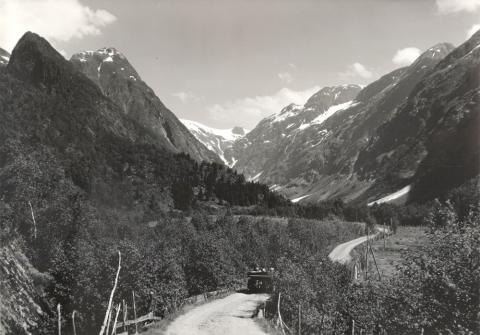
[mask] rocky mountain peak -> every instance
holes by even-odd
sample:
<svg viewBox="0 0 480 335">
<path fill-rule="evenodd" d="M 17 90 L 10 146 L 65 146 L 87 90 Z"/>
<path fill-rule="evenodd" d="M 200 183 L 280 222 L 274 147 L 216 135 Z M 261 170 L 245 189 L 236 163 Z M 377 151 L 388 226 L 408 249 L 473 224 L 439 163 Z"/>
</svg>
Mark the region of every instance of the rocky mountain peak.
<svg viewBox="0 0 480 335">
<path fill-rule="evenodd" d="M 328 108 L 333 105 L 341 104 L 355 99 L 355 98 L 362 88 L 358 85 L 341 85 L 337 86 L 324 87 L 310 98 L 305 105 L 305 108 L 314 108 L 324 110 Z"/>
<path fill-rule="evenodd" d="M 101 87 L 100 81 L 104 79 L 109 80 L 111 76 L 118 77 L 116 76 L 135 82 L 141 79 L 137 72 L 124 55 L 116 49 L 112 47 L 106 47 L 93 51 L 85 51 L 74 54 L 71 58 L 70 61 L 73 65 L 95 82 Z"/>
<path fill-rule="evenodd" d="M 232 133 L 235 134 L 242 135 L 242 136 L 246 134 L 246 130 L 244 128 L 237 126 L 236 126 L 232 128 Z"/>
<path fill-rule="evenodd" d="M 15 76 L 24 80 L 28 80 L 36 84 L 42 84 L 48 86 L 56 86 L 62 79 L 67 77 L 71 67 L 61 54 L 56 51 L 45 39 L 36 34 L 31 32 L 26 32 L 19 41 L 13 50 L 7 67 L 8 71 Z"/>
<path fill-rule="evenodd" d="M 422 71 L 426 69 L 430 69 L 439 62 L 443 59 L 451 52 L 456 48 L 450 43 L 440 43 L 431 47 L 421 54 L 408 68 L 406 72 L 406 76 L 413 72 Z"/>
<path fill-rule="evenodd" d="M 450 43 L 440 43 L 433 46 L 428 49 L 423 53 L 422 53 L 416 61 L 416 62 L 420 62 L 425 59 L 441 60 L 442 59 L 455 49 L 454 45 Z"/>
</svg>

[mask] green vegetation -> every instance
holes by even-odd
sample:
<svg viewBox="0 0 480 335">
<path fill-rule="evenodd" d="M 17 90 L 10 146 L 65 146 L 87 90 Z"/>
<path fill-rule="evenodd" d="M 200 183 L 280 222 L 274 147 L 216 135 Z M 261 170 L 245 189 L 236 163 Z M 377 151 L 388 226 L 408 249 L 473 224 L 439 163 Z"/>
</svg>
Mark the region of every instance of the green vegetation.
<svg viewBox="0 0 480 335">
<path fill-rule="evenodd" d="M 368 281 L 353 282 L 351 271 L 344 266 L 331 264 L 319 255 L 305 254 L 293 263 L 288 260 L 279 263 L 276 281 L 277 293 L 281 293 L 281 316 L 290 328 L 298 329 L 298 306 L 302 311 L 302 334 L 350 334 L 353 319 L 357 333 L 361 330 L 365 334 L 476 334 L 480 329 L 480 214 L 479 198 L 470 190 L 477 184 L 473 183 L 452 192 L 453 197 L 442 201 L 438 200 L 420 206 L 425 210 L 421 221 L 429 231 L 426 237 L 429 241 L 422 246 L 406 252 L 404 258 L 393 277 L 379 281 L 377 276 L 371 276 Z M 387 219 L 404 212 L 406 208 L 396 208 L 392 206 L 379 206 L 371 210 L 374 217 Z M 271 319 L 276 317 L 276 300 L 279 295 L 275 295 L 268 314 Z M 456 202 L 460 197 L 463 202 Z"/>
<path fill-rule="evenodd" d="M 291 220 L 286 224 L 273 222 L 268 219 L 258 219 L 251 217 L 218 217 L 196 215 L 191 220 L 184 218 L 172 219 L 165 217 L 159 220 L 153 228 L 146 224 L 133 227 L 127 223 L 92 224 L 81 227 L 75 239 L 49 246 L 50 262 L 48 271 L 54 278 L 48 290 L 52 305 L 61 303 L 66 315 L 77 309 L 77 328 L 80 333 L 88 333 L 98 328 L 103 316 L 116 269 L 117 262 L 116 249 L 120 250 L 123 258 L 119 284 L 115 298 L 117 302 L 123 299 L 131 301 L 131 290 L 135 291 L 137 296 L 137 314 L 142 315 L 153 309 L 158 316 L 177 310 L 183 300 L 189 296 L 222 288 L 236 288 L 245 286 L 245 273 L 253 264 L 283 268 L 283 264 L 296 264 L 299 257 L 306 257 L 312 253 L 324 254 L 340 241 L 354 238 L 362 229 L 355 224 L 332 222 L 315 222 L 307 220 Z M 51 333 L 56 325 L 53 319 L 46 319 L 40 332 Z M 67 319 L 64 329 L 72 329 Z M 299 275 L 291 271 L 292 278 Z"/>
</svg>

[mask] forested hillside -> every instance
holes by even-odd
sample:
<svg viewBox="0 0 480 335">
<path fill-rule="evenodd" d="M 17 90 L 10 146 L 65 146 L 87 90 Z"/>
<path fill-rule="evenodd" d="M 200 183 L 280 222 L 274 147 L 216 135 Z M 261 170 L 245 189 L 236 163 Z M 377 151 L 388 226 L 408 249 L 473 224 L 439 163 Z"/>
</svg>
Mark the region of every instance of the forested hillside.
<svg viewBox="0 0 480 335">
<path fill-rule="evenodd" d="M 114 250 L 130 243 L 132 237 L 129 232 L 161 218 L 174 209 L 190 209 L 197 202 L 213 202 L 224 206 L 261 204 L 266 207 L 287 201 L 268 190 L 268 186 L 246 182 L 242 176 L 220 164 L 196 161 L 186 154 L 173 152 L 162 144 L 165 139 L 124 114 L 121 108 L 103 94 L 98 86 L 77 70 L 37 34 L 27 33 L 17 44 L 6 67 L 0 68 L 0 206 L 2 241 L 10 242 L 18 238 L 22 239 L 19 252 L 25 252 L 37 269 L 53 276 L 54 280 L 47 296 L 51 312 L 57 302 L 61 302 L 67 313 L 82 305 L 87 314 L 79 316 L 79 321 L 96 328 L 111 284 L 110 277 L 105 275 L 110 256 L 114 257 Z M 84 281 L 76 279 L 89 268 L 99 277 L 96 281 L 84 276 Z M 151 279 L 158 285 L 166 282 L 162 279 Z M 186 293 L 190 290 L 184 284 L 179 284 Z M 78 296 L 74 294 L 76 288 L 82 289 Z M 154 271 L 153 276 L 161 275 Z"/>
</svg>

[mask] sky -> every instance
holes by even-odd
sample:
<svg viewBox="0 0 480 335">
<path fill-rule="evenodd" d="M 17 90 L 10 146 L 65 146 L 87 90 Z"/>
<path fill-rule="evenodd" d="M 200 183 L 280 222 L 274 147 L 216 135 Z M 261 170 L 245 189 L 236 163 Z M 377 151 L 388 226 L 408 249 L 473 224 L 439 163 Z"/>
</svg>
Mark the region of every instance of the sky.
<svg viewBox="0 0 480 335">
<path fill-rule="evenodd" d="M 289 103 L 302 104 L 321 87 L 349 83 L 365 85 L 394 69 L 410 64 L 422 52 L 441 41 L 459 45 L 480 28 L 480 0 L 133 0 L 0 0 L 0 46 L 10 52 L 24 31 L 31 30 L 43 36 L 68 59 L 72 54 L 84 50 L 94 50 L 107 46 L 115 47 L 127 57 L 143 79 L 178 117 L 193 120 L 217 128 L 241 126 L 251 129 L 264 117 L 278 112 Z"/>
</svg>

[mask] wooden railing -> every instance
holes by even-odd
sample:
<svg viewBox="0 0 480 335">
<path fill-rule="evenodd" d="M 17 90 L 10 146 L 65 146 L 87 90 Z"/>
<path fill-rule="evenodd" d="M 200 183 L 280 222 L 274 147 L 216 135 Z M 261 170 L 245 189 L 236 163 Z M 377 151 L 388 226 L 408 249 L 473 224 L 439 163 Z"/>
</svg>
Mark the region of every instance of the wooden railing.
<svg viewBox="0 0 480 335">
<path fill-rule="evenodd" d="M 149 321 L 153 321 L 162 320 L 162 318 L 160 317 L 154 316 L 153 312 L 151 312 L 147 314 L 136 319 L 132 320 L 128 320 L 124 322 L 117 322 L 116 326 L 114 327 L 117 328 L 124 327 L 136 324 L 143 322 Z"/>
</svg>

